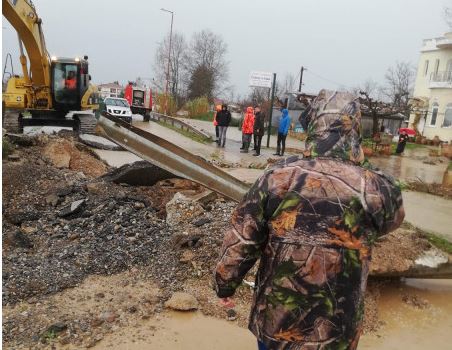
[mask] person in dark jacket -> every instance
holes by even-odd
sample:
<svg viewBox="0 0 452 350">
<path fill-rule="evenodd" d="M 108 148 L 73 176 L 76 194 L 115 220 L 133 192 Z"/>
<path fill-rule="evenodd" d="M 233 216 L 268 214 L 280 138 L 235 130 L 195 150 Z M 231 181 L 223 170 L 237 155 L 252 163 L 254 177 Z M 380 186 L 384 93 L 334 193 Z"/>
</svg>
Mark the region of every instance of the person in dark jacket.
<svg viewBox="0 0 452 350">
<path fill-rule="evenodd" d="M 258 156 L 260 155 L 261 143 L 265 130 L 264 124 L 265 116 L 261 111 L 260 107 L 256 105 L 255 110 L 255 117 L 253 134 L 254 136 L 254 149 L 255 151 L 254 156 Z"/>
<path fill-rule="evenodd" d="M 397 144 L 396 154 L 400 155 L 401 154 L 403 153 L 407 142 L 409 137 L 405 131 L 402 131 L 399 136 L 398 145 Z"/>
<path fill-rule="evenodd" d="M 216 116 L 216 121 L 219 128 L 219 137 L 218 146 L 225 148 L 226 136 L 226 132 L 231 120 L 231 114 L 228 110 L 226 104 L 223 104 L 222 107 L 221 111 L 218 112 Z"/>
</svg>

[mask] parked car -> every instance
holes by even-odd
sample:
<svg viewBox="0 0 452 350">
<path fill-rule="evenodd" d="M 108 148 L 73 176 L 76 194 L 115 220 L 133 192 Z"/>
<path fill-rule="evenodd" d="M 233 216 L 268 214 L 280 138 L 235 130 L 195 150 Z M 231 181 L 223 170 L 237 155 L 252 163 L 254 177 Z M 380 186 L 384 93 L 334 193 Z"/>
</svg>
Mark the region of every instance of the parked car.
<svg viewBox="0 0 452 350">
<path fill-rule="evenodd" d="M 132 121 L 132 114 L 130 106 L 127 100 L 123 98 L 118 98 L 108 97 L 104 99 L 105 108 L 105 112 L 110 115 L 124 120 L 129 123 L 133 122 Z"/>
</svg>

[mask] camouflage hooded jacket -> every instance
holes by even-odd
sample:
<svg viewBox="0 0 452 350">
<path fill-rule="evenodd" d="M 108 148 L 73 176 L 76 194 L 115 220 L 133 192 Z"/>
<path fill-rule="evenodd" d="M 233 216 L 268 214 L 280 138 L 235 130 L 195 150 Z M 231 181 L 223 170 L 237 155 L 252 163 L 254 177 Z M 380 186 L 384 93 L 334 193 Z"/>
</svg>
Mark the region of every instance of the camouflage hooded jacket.
<svg viewBox="0 0 452 350">
<path fill-rule="evenodd" d="M 324 144 L 330 131 L 323 119 L 319 125 L 325 130 L 321 132 L 316 128 L 318 136 L 310 139 L 307 149 L 317 149 L 316 156 L 290 157 L 271 168 L 256 182 L 232 215 L 232 225 L 225 235 L 216 272 L 217 293 L 219 297 L 231 296 L 251 267 L 260 258 L 249 328 L 268 349 L 355 349 L 359 340 L 363 310 L 363 300 L 373 242 L 380 236 L 398 227 L 404 218 L 401 193 L 391 178 L 380 172 L 367 169 L 342 157 L 325 156 L 318 152 L 320 146 L 311 144 L 318 139 Z M 329 117 L 341 123 L 328 123 L 339 133 L 338 137 L 329 136 L 330 144 L 337 146 L 333 153 L 344 155 L 356 146 L 350 139 L 359 139 L 359 105 L 356 114 L 350 114 L 350 99 L 347 95 L 341 103 L 341 96 L 331 97 L 332 92 L 323 91 L 326 96 L 314 102 L 310 123 L 319 121 L 318 106 L 326 99 L 342 107 L 329 110 Z"/>
</svg>

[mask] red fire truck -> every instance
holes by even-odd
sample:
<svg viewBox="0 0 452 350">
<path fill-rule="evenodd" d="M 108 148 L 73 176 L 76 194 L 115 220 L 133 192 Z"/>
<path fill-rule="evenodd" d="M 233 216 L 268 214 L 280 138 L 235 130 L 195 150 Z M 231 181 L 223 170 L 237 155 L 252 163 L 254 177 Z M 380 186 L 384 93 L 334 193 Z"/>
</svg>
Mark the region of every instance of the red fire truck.
<svg viewBox="0 0 452 350">
<path fill-rule="evenodd" d="M 124 93 L 124 97 L 128 102 L 131 108 L 132 114 L 139 114 L 143 116 L 144 121 L 150 121 L 150 113 L 152 110 L 152 91 L 145 87 L 141 87 L 132 82 L 129 82 L 125 89 Z"/>
</svg>

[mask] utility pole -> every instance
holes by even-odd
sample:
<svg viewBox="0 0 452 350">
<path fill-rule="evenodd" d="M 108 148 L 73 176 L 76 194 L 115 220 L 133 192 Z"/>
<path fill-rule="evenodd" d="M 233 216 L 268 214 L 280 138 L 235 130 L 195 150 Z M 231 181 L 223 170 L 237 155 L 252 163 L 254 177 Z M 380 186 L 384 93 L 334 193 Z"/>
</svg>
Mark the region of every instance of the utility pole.
<svg viewBox="0 0 452 350">
<path fill-rule="evenodd" d="M 271 96 L 270 104 L 269 119 L 268 131 L 267 140 L 267 148 L 271 147 L 270 146 L 270 137 L 272 125 L 272 120 L 273 106 L 275 91 L 276 77 L 276 73 L 273 73 L 273 80 Z"/>
<path fill-rule="evenodd" d="M 299 89 L 298 91 L 301 92 L 302 84 L 303 77 L 303 73 L 305 69 L 302 65 L 300 73 Z"/>
<path fill-rule="evenodd" d="M 168 115 L 168 95 L 169 81 L 170 67 L 170 63 L 172 44 L 172 36 L 173 22 L 174 12 L 163 8 L 160 9 L 165 12 L 171 13 L 171 25 L 170 30 L 169 45 L 168 56 L 166 80 L 165 97 L 165 115 Z"/>
</svg>

